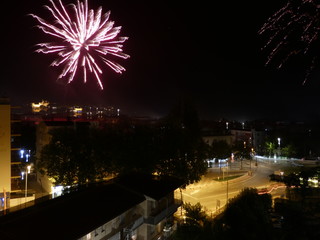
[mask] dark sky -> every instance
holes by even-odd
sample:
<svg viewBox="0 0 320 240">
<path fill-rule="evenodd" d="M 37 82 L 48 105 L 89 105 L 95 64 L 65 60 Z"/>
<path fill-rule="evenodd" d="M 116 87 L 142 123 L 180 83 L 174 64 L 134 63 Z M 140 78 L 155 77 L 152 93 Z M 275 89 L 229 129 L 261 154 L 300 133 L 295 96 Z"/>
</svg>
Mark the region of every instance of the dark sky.
<svg viewBox="0 0 320 240">
<path fill-rule="evenodd" d="M 103 7 L 103 11 L 111 10 L 111 19 L 115 21 L 116 26 L 122 26 L 121 36 L 128 36 L 129 40 L 124 45 L 124 52 L 130 55 L 131 59 L 118 61 L 128 70 L 120 76 L 105 67 L 102 77 L 105 90 L 101 91 L 93 79 L 84 85 L 81 79 L 75 79 L 74 84 L 64 86 L 56 81 L 61 69 L 48 66 L 55 59 L 53 55 L 45 55 L 34 53 L 36 43 L 54 40 L 34 27 L 38 22 L 27 14 L 34 13 L 46 19 L 50 18 L 50 14 L 42 8 L 43 4 L 49 4 L 48 0 L 25 0 L 21 1 L 9 1 L 2 13 L 2 71 L 0 83 L 0 93 L 8 95 L 13 103 L 20 104 L 43 99 L 64 104 L 80 104 L 113 105 L 131 114 L 159 117 L 164 115 L 181 99 L 185 97 L 191 98 L 202 118 L 224 118 L 242 121 L 264 118 L 271 118 L 279 120 L 293 120 L 318 119 L 320 115 L 318 105 L 320 101 L 320 77 L 316 74 L 303 87 L 304 71 L 298 63 L 287 64 L 281 71 L 272 66 L 264 67 L 266 54 L 260 50 L 267 38 L 259 36 L 257 32 L 267 18 L 283 5 L 287 1 L 279 0 L 257 0 L 241 1 L 235 0 L 210 2 L 202 0 L 194 1 L 174 1 L 164 0 L 160 1 L 104 0 L 89 0 L 89 8 Z M 74 1 L 64 0 L 66 4 Z"/>
</svg>

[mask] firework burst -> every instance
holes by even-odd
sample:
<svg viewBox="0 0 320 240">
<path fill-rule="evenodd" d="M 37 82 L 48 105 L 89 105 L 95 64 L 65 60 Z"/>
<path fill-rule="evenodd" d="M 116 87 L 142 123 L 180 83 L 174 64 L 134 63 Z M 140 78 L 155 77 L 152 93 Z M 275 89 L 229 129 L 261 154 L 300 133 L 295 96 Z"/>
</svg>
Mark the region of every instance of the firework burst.
<svg viewBox="0 0 320 240">
<path fill-rule="evenodd" d="M 59 43 L 41 43 L 36 45 L 39 47 L 36 52 L 47 54 L 55 53 L 59 57 L 52 62 L 51 66 L 64 66 L 59 78 L 66 78 L 68 83 L 73 81 L 78 68 L 82 68 L 84 82 L 87 82 L 87 73 L 88 71 L 94 75 L 101 89 L 103 89 L 103 85 L 100 78 L 102 71 L 101 67 L 97 64 L 98 61 L 108 66 L 117 73 L 122 73 L 126 69 L 119 64 L 107 58 L 109 55 L 126 59 L 130 56 L 122 52 L 123 43 L 129 38 L 125 37 L 118 37 L 121 27 L 114 27 L 114 22 L 109 20 L 110 15 L 110 11 L 102 15 L 102 6 L 95 11 L 88 8 L 88 1 L 84 0 L 84 2 L 77 1 L 77 5 L 71 3 L 70 7 L 73 11 L 72 16 L 60 0 L 56 3 L 52 0 L 50 0 L 51 6 L 44 6 L 50 12 L 54 19 L 53 24 L 36 15 L 30 14 L 40 23 L 37 27 L 47 34 L 55 37 L 59 39 Z"/>
<path fill-rule="evenodd" d="M 271 49 L 266 62 L 268 65 L 271 61 L 275 61 L 277 55 L 280 59 L 278 66 L 280 69 L 283 65 L 290 57 L 301 54 L 305 56 L 309 61 L 308 68 L 304 82 L 305 83 L 310 73 L 314 68 L 318 60 L 317 52 L 319 51 L 320 44 L 319 40 L 320 26 L 320 0 L 289 0 L 287 3 L 268 19 L 258 32 L 260 35 L 265 34 L 269 34 L 270 37 L 262 49 Z"/>
</svg>

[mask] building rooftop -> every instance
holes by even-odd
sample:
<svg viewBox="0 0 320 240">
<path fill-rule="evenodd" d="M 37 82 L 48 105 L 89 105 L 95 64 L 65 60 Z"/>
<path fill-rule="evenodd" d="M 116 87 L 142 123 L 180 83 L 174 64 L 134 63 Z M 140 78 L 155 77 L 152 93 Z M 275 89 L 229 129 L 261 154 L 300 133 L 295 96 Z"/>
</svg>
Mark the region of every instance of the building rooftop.
<svg viewBox="0 0 320 240">
<path fill-rule="evenodd" d="M 77 239 L 92 231 L 100 226 L 120 215 L 134 206 L 144 201 L 146 199 L 141 195 L 125 189 L 119 185 L 109 183 L 91 186 L 33 206 L 16 212 L 10 213 L 0 218 L 0 239 L 8 240 L 19 239 Z"/>
<path fill-rule="evenodd" d="M 152 198 L 156 200 L 159 200 L 175 190 L 180 187 L 184 185 L 184 182 L 180 179 L 172 177 L 166 176 L 159 177 L 159 176 L 140 174 L 130 174 L 121 177 L 115 180 L 115 181 L 123 186 L 136 192 Z"/>
<path fill-rule="evenodd" d="M 145 195 L 155 199 L 160 199 L 181 186 L 182 182 L 174 178 L 163 178 L 159 179 L 146 175 L 128 175 L 111 181 L 87 186 L 54 199 L 43 202 L 22 210 L 10 213 L 0 217 L 0 239 L 6 240 L 27 239 L 77 239 L 83 236 L 106 223 L 142 202 L 145 201 Z"/>
</svg>

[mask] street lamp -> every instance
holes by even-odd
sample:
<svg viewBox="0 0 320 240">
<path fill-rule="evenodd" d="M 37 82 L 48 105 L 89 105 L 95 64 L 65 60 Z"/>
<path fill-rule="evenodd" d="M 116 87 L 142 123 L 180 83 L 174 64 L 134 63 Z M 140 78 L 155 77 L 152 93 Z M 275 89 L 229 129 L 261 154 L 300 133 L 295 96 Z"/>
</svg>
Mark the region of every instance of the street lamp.
<svg viewBox="0 0 320 240">
<path fill-rule="evenodd" d="M 21 159 L 25 158 L 25 162 L 29 162 L 29 159 L 31 155 L 30 152 L 32 151 L 30 150 L 21 149 L 19 153 L 20 153 L 20 157 Z"/>
<path fill-rule="evenodd" d="M 168 208 L 169 204 L 168 199 L 167 197 L 163 198 L 166 200 L 166 209 L 165 224 L 163 230 L 165 238 L 166 239 L 168 238 L 171 230 L 171 228 L 168 223 Z"/>
<path fill-rule="evenodd" d="M 281 142 L 281 138 L 277 138 L 278 142 L 278 154 L 280 158 L 280 152 Z"/>
<path fill-rule="evenodd" d="M 26 168 L 26 172 L 25 173 L 26 177 L 25 182 L 25 202 L 26 204 L 27 196 L 27 188 L 28 174 L 29 174 L 31 169 L 31 165 L 28 165 Z"/>
</svg>

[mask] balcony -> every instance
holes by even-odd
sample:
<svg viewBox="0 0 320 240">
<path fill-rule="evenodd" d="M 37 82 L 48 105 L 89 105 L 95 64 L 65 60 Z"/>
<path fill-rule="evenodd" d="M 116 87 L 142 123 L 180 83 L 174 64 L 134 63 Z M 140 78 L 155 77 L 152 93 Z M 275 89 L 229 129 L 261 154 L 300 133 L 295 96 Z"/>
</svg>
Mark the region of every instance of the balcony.
<svg viewBox="0 0 320 240">
<path fill-rule="evenodd" d="M 118 226 L 116 226 L 112 227 L 110 232 L 108 232 L 106 236 L 102 239 L 108 239 L 120 233 L 128 231 L 133 231 L 144 223 L 143 219 L 144 219 L 142 215 L 133 213 L 128 213 L 124 216 L 126 217 L 120 222 Z"/>
<path fill-rule="evenodd" d="M 157 213 L 158 214 L 153 214 L 153 215 L 148 217 L 145 221 L 145 223 L 149 224 L 156 225 L 167 217 L 172 216 L 182 204 L 181 200 L 179 199 L 175 199 L 174 202 L 168 204 L 170 204 L 167 208 L 161 209 L 163 210 Z"/>
</svg>

